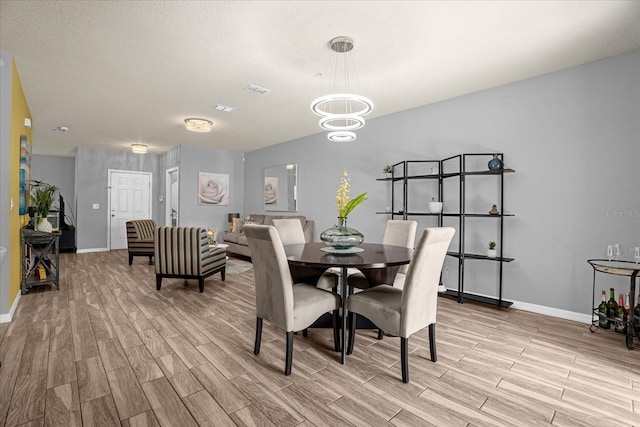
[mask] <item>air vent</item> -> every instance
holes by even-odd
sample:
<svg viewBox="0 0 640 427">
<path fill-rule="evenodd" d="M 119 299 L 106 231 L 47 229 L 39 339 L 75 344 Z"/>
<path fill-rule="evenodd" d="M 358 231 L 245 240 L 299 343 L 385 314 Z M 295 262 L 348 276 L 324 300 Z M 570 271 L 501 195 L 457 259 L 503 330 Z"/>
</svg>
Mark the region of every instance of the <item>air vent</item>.
<svg viewBox="0 0 640 427">
<path fill-rule="evenodd" d="M 254 84 L 250 84 L 244 89 L 261 95 L 268 93 L 272 90 L 262 87 L 258 86 Z"/>
<path fill-rule="evenodd" d="M 236 107 L 229 106 L 221 104 L 216 104 L 214 107 L 214 109 L 219 111 L 226 112 L 230 112 L 236 109 Z"/>
</svg>

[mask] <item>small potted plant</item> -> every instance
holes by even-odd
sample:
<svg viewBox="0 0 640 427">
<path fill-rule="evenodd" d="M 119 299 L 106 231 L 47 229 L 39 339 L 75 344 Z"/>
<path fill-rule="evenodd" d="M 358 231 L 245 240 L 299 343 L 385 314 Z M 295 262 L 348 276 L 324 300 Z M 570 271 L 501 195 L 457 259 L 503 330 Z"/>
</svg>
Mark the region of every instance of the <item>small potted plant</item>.
<svg viewBox="0 0 640 427">
<path fill-rule="evenodd" d="M 31 200 L 32 205 L 36 208 L 37 214 L 36 228 L 38 231 L 49 232 L 53 232 L 53 227 L 47 219 L 49 212 L 54 201 L 54 196 L 58 190 L 57 186 L 40 181 L 33 181 L 32 187 Z"/>
<path fill-rule="evenodd" d="M 490 241 L 489 243 L 489 247 L 487 251 L 487 256 L 491 258 L 493 258 L 497 257 L 496 243 L 494 241 Z"/>
<path fill-rule="evenodd" d="M 429 211 L 432 213 L 441 213 L 443 208 L 443 203 L 435 200 L 435 197 L 432 197 L 431 202 L 428 202 Z"/>
<path fill-rule="evenodd" d="M 383 172 L 387 177 L 391 177 L 392 173 L 393 175 L 394 167 L 391 165 L 387 165 L 383 167 Z"/>
</svg>

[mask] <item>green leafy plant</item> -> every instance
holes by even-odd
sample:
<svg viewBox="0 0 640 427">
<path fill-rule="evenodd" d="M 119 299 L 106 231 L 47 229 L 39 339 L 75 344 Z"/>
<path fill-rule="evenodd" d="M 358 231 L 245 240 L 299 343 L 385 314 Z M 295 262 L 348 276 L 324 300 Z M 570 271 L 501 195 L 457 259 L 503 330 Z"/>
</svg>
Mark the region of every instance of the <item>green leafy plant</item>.
<svg viewBox="0 0 640 427">
<path fill-rule="evenodd" d="M 58 190 L 58 186 L 35 180 L 37 181 L 32 181 L 31 198 L 31 203 L 36 209 L 39 215 L 46 218 L 54 201 L 55 194 Z"/>
<path fill-rule="evenodd" d="M 496 243 L 494 241 L 490 241 L 489 244 L 489 248 L 490 250 L 494 250 L 496 247 Z"/>
<path fill-rule="evenodd" d="M 394 169 L 393 166 L 389 165 L 385 165 L 383 169 L 383 173 L 393 173 Z"/>
<path fill-rule="evenodd" d="M 359 204 L 366 200 L 367 192 L 362 193 L 350 200 L 349 199 L 350 180 L 348 172 L 345 170 L 340 181 L 340 185 L 337 190 L 336 200 L 337 206 L 338 216 L 346 218 Z"/>
</svg>

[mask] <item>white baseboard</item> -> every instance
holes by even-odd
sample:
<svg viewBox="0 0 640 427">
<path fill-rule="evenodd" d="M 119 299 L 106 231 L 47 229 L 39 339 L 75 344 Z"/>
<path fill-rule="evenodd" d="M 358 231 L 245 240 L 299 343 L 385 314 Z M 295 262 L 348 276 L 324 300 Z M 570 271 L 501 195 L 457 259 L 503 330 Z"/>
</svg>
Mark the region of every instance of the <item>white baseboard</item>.
<svg viewBox="0 0 640 427">
<path fill-rule="evenodd" d="M 88 249 L 79 249 L 75 252 L 78 253 L 85 253 L 100 252 L 104 252 L 109 251 L 109 248 L 90 248 Z"/>
<path fill-rule="evenodd" d="M 545 306 L 522 302 L 513 301 L 511 308 L 528 311 L 553 317 L 565 319 L 587 324 L 591 324 L 592 318 L 590 314 L 579 313 Z"/>
<path fill-rule="evenodd" d="M 9 313 L 0 315 L 0 323 L 6 323 L 11 322 L 17 308 L 17 306 L 22 294 L 19 291 L 10 310 Z"/>
</svg>

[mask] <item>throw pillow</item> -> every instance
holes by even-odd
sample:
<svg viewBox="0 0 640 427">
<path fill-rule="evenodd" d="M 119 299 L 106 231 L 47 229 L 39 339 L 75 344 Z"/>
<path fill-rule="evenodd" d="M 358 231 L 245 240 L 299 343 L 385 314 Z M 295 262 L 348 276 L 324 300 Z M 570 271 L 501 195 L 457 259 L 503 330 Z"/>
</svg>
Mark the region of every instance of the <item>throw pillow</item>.
<svg viewBox="0 0 640 427">
<path fill-rule="evenodd" d="M 232 218 L 232 221 L 231 232 L 241 232 L 242 226 L 242 220 L 239 218 Z"/>
</svg>

